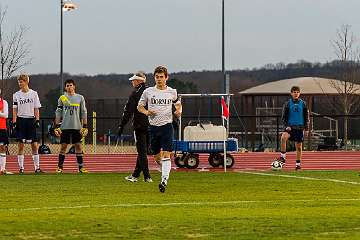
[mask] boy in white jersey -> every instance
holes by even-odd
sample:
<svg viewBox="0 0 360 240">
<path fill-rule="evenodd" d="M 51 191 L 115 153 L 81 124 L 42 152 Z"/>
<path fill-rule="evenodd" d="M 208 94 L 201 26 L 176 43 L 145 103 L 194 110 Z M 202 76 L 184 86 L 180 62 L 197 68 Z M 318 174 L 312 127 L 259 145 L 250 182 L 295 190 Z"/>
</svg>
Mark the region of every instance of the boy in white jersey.
<svg viewBox="0 0 360 240">
<path fill-rule="evenodd" d="M 11 173 L 6 171 L 6 145 L 9 143 L 8 138 L 7 130 L 7 126 L 6 122 L 8 117 L 8 105 L 7 101 L 0 97 L 0 175 L 5 174 L 13 174 Z"/>
<path fill-rule="evenodd" d="M 56 114 L 55 123 L 55 129 L 54 131 L 56 136 L 61 137 L 60 141 L 61 145 L 61 149 L 59 155 L 58 162 L 58 166 L 56 172 L 61 174 L 63 171 L 63 166 L 65 159 L 65 154 L 68 144 L 73 143 L 75 146 L 75 152 L 77 160 L 78 165 L 79 173 L 87 173 L 88 171 L 84 168 L 83 163 L 83 152 L 82 148 L 81 139 L 88 134 L 87 123 L 87 110 L 85 104 L 85 100 L 83 96 L 74 92 L 76 87 L 74 80 L 68 78 L 64 84 L 66 92 L 58 100 L 58 105 L 55 114 Z"/>
<path fill-rule="evenodd" d="M 44 173 L 40 168 L 40 161 L 38 151 L 38 140 L 36 132 L 36 129 L 40 127 L 40 122 L 39 120 L 40 114 L 39 110 L 41 106 L 37 92 L 29 88 L 29 76 L 25 74 L 21 74 L 18 78 L 18 83 L 20 90 L 13 94 L 13 126 L 16 132 L 16 136 L 19 143 L 18 146 L 18 154 L 19 174 L 24 174 L 24 143 L 31 143 L 32 153 L 33 162 L 34 162 L 35 173 Z"/>
<path fill-rule="evenodd" d="M 174 113 L 176 117 L 180 117 L 182 112 L 182 107 L 177 95 L 177 91 L 166 85 L 166 82 L 169 78 L 167 69 L 163 66 L 159 66 L 154 69 L 154 74 L 156 85 L 148 88 L 144 91 L 140 99 L 137 107 L 138 111 L 148 116 L 150 125 L 150 144 L 152 152 L 155 156 L 155 160 L 159 163 L 161 163 L 161 170 L 162 174 L 160 183 L 159 184 L 159 190 L 163 193 L 166 189 L 171 169 L 171 153 L 173 150 L 173 128 L 172 124 L 173 120 L 172 106 L 175 105 L 175 111 Z M 148 109 L 144 109 L 147 104 Z"/>
</svg>

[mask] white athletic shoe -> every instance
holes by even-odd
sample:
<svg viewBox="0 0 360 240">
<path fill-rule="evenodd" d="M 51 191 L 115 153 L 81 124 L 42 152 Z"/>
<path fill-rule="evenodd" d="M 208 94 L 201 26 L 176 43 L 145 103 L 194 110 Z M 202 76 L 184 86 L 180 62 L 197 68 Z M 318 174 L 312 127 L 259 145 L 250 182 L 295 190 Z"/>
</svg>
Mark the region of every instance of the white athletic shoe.
<svg viewBox="0 0 360 240">
<path fill-rule="evenodd" d="M 132 182 L 137 182 L 138 180 L 138 178 L 134 177 L 131 175 L 128 176 L 127 177 L 126 175 L 125 180 Z"/>
</svg>

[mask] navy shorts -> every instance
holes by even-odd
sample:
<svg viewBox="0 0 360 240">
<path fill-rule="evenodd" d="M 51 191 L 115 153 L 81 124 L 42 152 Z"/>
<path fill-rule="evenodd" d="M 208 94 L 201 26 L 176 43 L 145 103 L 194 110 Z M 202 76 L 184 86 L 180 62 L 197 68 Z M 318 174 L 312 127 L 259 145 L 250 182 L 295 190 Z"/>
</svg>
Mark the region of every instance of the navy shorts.
<svg viewBox="0 0 360 240">
<path fill-rule="evenodd" d="M 61 136 L 60 143 L 64 143 L 68 144 L 73 143 L 71 144 L 79 143 L 81 142 L 82 136 L 80 133 L 80 130 L 70 129 L 64 129 L 66 130 L 62 130 Z"/>
<path fill-rule="evenodd" d="M 304 134 L 303 130 L 297 129 L 290 129 L 292 130 L 288 133 L 290 134 L 289 140 L 292 141 L 299 142 L 303 142 L 304 140 Z"/>
<path fill-rule="evenodd" d="M 6 129 L 0 129 L 0 145 L 5 145 L 9 144 L 8 136 L 7 131 Z"/>
<path fill-rule="evenodd" d="M 16 137 L 19 142 L 28 143 L 34 142 L 38 142 L 38 140 L 36 132 L 35 122 L 35 118 L 25 118 L 17 117 L 16 124 Z"/>
<path fill-rule="evenodd" d="M 151 149 L 153 156 L 161 152 L 159 151 L 166 151 L 170 152 L 173 151 L 173 138 L 174 132 L 172 123 L 169 123 L 162 126 L 150 126 L 150 143 Z"/>
</svg>

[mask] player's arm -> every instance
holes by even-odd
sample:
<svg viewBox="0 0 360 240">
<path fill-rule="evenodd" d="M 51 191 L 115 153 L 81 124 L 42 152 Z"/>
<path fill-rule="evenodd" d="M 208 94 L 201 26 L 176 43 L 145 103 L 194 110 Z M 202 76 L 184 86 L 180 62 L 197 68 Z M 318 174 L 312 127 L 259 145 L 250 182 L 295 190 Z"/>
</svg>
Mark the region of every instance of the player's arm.
<svg viewBox="0 0 360 240">
<path fill-rule="evenodd" d="M 40 112 L 39 108 L 35 108 L 34 111 L 34 113 L 36 121 L 39 121 L 40 119 Z"/>
<path fill-rule="evenodd" d="M 35 121 L 36 119 L 35 123 L 35 127 L 40 127 L 40 112 L 41 104 L 37 93 L 36 91 L 35 98 L 34 111 Z"/>
<path fill-rule="evenodd" d="M 139 101 L 137 106 L 137 110 L 141 113 L 145 114 L 147 116 L 155 115 L 155 112 L 151 111 L 152 110 L 148 110 L 145 108 L 147 101 L 147 91 L 145 90 L 142 95 Z"/>
<path fill-rule="evenodd" d="M 12 121 L 14 128 L 16 128 L 16 124 L 17 112 L 18 102 L 15 95 L 13 95 L 13 108 L 12 113 L 13 111 L 12 120 Z"/>
<path fill-rule="evenodd" d="M 83 127 L 85 126 L 87 129 L 87 110 L 85 101 L 84 97 L 81 98 L 80 107 L 81 116 Z"/>
<path fill-rule="evenodd" d="M 284 103 L 282 111 L 282 121 L 285 128 L 288 128 L 289 127 L 288 124 L 289 107 L 289 102 L 288 101 Z"/>
<path fill-rule="evenodd" d="M 119 125 L 119 129 L 118 134 L 121 135 L 124 128 L 127 123 L 129 122 L 133 115 L 136 110 L 137 112 L 137 104 L 135 92 L 133 92 L 130 96 L 126 104 L 125 105 L 121 121 Z"/>
<path fill-rule="evenodd" d="M 175 112 L 174 113 L 177 118 L 179 118 L 181 116 L 182 112 L 182 105 L 180 101 L 178 101 L 174 103 L 175 108 Z"/>
<path fill-rule="evenodd" d="M 304 127 L 305 131 L 308 131 L 309 130 L 310 122 L 310 116 L 309 111 L 307 107 L 306 103 L 304 100 L 303 114 L 304 118 L 304 122 L 305 126 Z"/>
<path fill-rule="evenodd" d="M 82 96 L 80 104 L 80 108 L 82 123 L 82 127 L 80 131 L 82 137 L 86 137 L 88 134 L 87 117 L 87 110 L 84 97 Z"/>
<path fill-rule="evenodd" d="M 175 115 L 178 119 L 181 116 L 182 112 L 182 105 L 179 97 L 178 96 L 177 91 L 178 90 L 174 89 L 173 94 L 173 100 L 172 98 L 175 108 L 174 116 Z"/>
<path fill-rule="evenodd" d="M 62 100 L 61 102 L 61 98 L 59 98 L 58 101 L 57 107 L 55 111 L 55 127 L 56 127 L 60 124 L 62 117 L 64 106 Z"/>
</svg>

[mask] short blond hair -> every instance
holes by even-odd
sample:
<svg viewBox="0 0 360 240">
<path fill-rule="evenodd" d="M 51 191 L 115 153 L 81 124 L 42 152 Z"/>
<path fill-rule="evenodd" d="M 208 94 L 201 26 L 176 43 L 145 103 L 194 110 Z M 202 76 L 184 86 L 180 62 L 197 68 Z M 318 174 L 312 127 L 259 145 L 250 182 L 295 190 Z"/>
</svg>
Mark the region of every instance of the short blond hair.
<svg viewBox="0 0 360 240">
<path fill-rule="evenodd" d="M 22 80 L 23 81 L 29 82 L 29 76 L 26 74 L 20 74 L 18 78 L 18 81 Z"/>
</svg>

